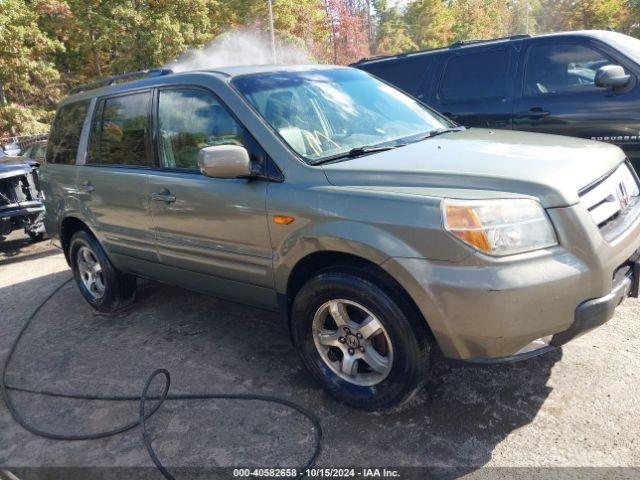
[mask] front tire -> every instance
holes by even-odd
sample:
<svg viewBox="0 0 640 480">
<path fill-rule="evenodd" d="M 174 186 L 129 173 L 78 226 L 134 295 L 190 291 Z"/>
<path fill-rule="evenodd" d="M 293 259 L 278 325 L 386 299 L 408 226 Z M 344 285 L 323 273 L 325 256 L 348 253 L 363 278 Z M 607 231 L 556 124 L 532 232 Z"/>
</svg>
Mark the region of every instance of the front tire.
<svg viewBox="0 0 640 480">
<path fill-rule="evenodd" d="M 419 388 L 425 379 L 429 363 L 430 344 L 424 327 L 413 313 L 414 311 L 397 288 L 379 281 L 367 271 L 345 267 L 328 269 L 320 272 L 304 285 L 295 298 L 292 309 L 292 331 L 295 343 L 303 362 L 316 380 L 338 399 L 357 408 L 373 410 L 396 406 L 408 400 Z"/>
<path fill-rule="evenodd" d="M 121 309 L 134 302 L 136 291 L 136 277 L 131 275 L 119 272 L 110 261 L 99 243 L 92 234 L 84 230 L 80 230 L 72 236 L 69 246 L 69 256 L 75 280 L 81 293 L 87 302 L 95 309 L 101 312 L 110 313 Z"/>
</svg>

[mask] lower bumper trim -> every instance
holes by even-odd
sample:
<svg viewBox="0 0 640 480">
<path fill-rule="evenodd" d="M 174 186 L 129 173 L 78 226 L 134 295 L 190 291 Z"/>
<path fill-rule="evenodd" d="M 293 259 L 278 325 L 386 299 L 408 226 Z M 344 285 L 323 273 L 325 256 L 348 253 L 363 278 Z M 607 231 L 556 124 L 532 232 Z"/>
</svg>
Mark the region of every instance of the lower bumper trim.
<svg viewBox="0 0 640 480">
<path fill-rule="evenodd" d="M 615 310 L 632 291 L 634 284 L 634 270 L 637 270 L 636 266 L 637 260 L 633 267 L 622 273 L 621 277 L 614 279 L 614 288 L 610 293 L 602 297 L 586 301 L 576 308 L 574 323 L 566 330 L 554 335 L 551 341 L 551 345 L 558 347 L 581 335 L 602 325 L 612 318 Z"/>
<path fill-rule="evenodd" d="M 507 364 L 527 360 L 547 353 L 555 350 L 559 347 L 551 346 L 543 347 L 535 350 L 531 350 L 526 352 L 504 357 L 490 358 L 481 358 L 459 359 L 455 360 L 453 359 L 449 359 L 450 362 L 458 363 L 468 365 L 484 366 L 491 365 Z"/>
</svg>

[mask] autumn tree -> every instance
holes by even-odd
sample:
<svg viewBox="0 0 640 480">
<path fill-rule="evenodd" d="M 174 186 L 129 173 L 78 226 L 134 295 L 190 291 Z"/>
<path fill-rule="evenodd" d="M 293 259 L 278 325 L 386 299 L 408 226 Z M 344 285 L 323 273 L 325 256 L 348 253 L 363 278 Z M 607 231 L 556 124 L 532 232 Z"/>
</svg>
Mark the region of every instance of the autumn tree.
<svg viewBox="0 0 640 480">
<path fill-rule="evenodd" d="M 640 0 L 629 0 L 628 5 L 629 10 L 629 14 L 625 21 L 624 19 L 621 25 L 624 31 L 624 32 L 637 37 L 640 36 Z"/>
<path fill-rule="evenodd" d="M 503 36 L 508 35 L 509 15 L 508 2 L 504 0 L 457 0 L 452 3 L 452 7 L 454 18 L 454 23 L 452 29 L 455 40 L 483 39 Z"/>
<path fill-rule="evenodd" d="M 541 0 L 539 7 L 535 12 L 539 32 L 548 32 L 569 30 L 617 28 L 627 22 L 632 12 L 632 5 L 636 2 L 627 0 Z"/>
<path fill-rule="evenodd" d="M 326 0 L 326 6 L 330 21 L 331 27 L 331 38 L 333 50 L 334 62 L 338 64 L 348 64 L 368 55 L 370 51 L 367 11 L 367 6 L 366 2 L 355 0 Z"/>
<path fill-rule="evenodd" d="M 330 43 L 331 31 L 330 19 L 324 3 L 318 0 L 273 0 L 274 25 L 276 41 L 284 47 L 296 45 L 306 51 L 317 61 L 331 61 L 331 47 Z M 266 0 L 258 2 L 237 1 L 235 26 L 251 26 L 262 32 L 267 32 L 269 28 L 267 4 Z"/>
<path fill-rule="evenodd" d="M 445 46 L 450 44 L 454 37 L 454 25 L 455 21 L 454 10 L 451 6 L 450 2 L 443 0 L 417 0 L 408 4 L 405 15 L 412 40 L 417 44 L 420 49 L 430 49 Z"/>
<path fill-rule="evenodd" d="M 225 32 L 235 29 L 251 28 L 266 33 L 269 29 L 267 0 L 0 0 L 0 134 L 46 131 L 57 101 L 70 88 L 80 83 L 123 72 L 165 65 L 189 49 L 202 47 Z M 640 36 L 640 0 L 409 0 L 405 2 L 386 0 L 272 0 L 277 43 L 284 49 L 293 44 L 310 53 L 315 61 L 346 64 L 373 53 L 390 54 L 446 46 L 455 41 L 525 33 L 529 6 L 529 29 L 532 33 L 589 28 L 611 28 Z M 373 18 L 369 17 L 369 1 Z"/>
<path fill-rule="evenodd" d="M 40 30 L 38 23 L 39 16 L 46 13 L 49 6 L 46 2 L 27 2 L 23 0 L 0 0 L 0 67 L 0 134 L 26 134 L 45 130 L 51 118 L 51 113 L 60 95 L 58 80 L 59 75 L 52 60 L 53 53 L 64 49 L 60 42 L 53 40 Z"/>
<path fill-rule="evenodd" d="M 529 33 L 532 34 L 536 33 L 538 30 L 537 20 L 534 14 L 540 7 L 540 0 L 510 0 L 507 5 L 507 9 L 504 24 L 507 35 L 513 35 Z M 527 7 L 529 11 L 527 16 Z"/>
<path fill-rule="evenodd" d="M 387 0 L 373 0 L 373 7 L 376 13 L 377 11 L 378 22 L 374 38 L 372 54 L 386 54 L 407 52 L 417 50 L 419 47 L 412 39 L 409 32 L 409 28 L 405 22 L 404 15 L 406 14 L 397 6 L 388 7 Z"/>
</svg>

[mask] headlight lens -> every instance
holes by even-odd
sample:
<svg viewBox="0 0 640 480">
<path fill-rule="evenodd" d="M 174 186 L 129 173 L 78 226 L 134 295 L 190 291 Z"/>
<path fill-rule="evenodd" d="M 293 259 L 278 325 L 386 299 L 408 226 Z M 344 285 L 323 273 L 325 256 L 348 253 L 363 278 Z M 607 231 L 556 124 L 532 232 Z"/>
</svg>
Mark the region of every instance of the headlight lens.
<svg viewBox="0 0 640 480">
<path fill-rule="evenodd" d="M 545 211 L 537 201 L 528 199 L 498 200 L 465 200 L 445 199 L 442 204 L 443 222 L 446 230 L 467 244 L 484 253 L 495 256 L 502 256 L 520 253 L 550 247 L 558 244 L 555 232 Z"/>
</svg>

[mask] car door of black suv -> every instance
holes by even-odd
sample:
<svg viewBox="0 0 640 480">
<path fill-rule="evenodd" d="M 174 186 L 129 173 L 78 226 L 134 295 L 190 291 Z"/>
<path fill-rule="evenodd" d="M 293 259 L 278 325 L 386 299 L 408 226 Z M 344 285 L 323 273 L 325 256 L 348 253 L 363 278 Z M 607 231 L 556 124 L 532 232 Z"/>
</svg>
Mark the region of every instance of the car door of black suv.
<svg viewBox="0 0 640 480">
<path fill-rule="evenodd" d="M 437 110 L 458 123 L 470 127 L 499 128 L 511 128 L 511 119 L 512 107 L 511 102 L 512 78 L 515 73 L 513 62 L 515 55 L 514 47 L 508 43 L 482 47 L 460 47 L 444 54 L 441 63 L 440 73 L 427 103 Z"/>
<path fill-rule="evenodd" d="M 638 76 L 637 66 L 603 43 L 591 38 L 579 37 L 549 37 L 528 40 L 521 53 L 519 72 L 521 83 L 519 95 L 514 100 L 513 129 L 580 137 L 613 143 L 623 148 L 637 169 L 640 161 L 640 87 L 637 80 Z M 608 88 L 595 86 L 595 76 L 598 69 L 607 65 L 621 65 L 631 77 L 628 85 L 622 88 Z"/>
</svg>

